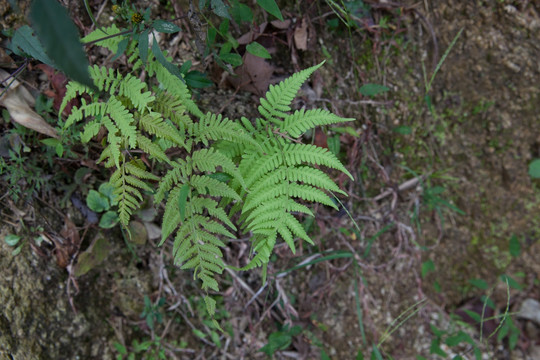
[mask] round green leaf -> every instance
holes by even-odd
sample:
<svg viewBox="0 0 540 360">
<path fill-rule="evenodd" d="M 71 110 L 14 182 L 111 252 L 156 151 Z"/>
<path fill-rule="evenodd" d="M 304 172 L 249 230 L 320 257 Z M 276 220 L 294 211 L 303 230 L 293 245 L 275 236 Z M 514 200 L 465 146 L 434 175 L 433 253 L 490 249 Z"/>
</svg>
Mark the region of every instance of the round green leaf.
<svg viewBox="0 0 540 360">
<path fill-rule="evenodd" d="M 362 95 L 371 97 L 388 91 L 390 90 L 389 88 L 383 85 L 368 83 L 368 84 L 361 85 L 363 86 L 359 90 Z"/>
<path fill-rule="evenodd" d="M 7 245 L 12 246 L 16 246 L 20 240 L 21 238 L 20 236 L 13 234 L 9 234 L 5 237 L 4 241 L 5 241 Z"/>
<path fill-rule="evenodd" d="M 412 133 L 412 129 L 410 126 L 402 125 L 403 126 L 398 126 L 393 129 L 394 132 L 398 134 L 405 135 L 409 135 Z"/>
<path fill-rule="evenodd" d="M 118 195 L 114 193 L 115 188 L 108 182 L 106 182 L 101 184 L 98 191 L 108 199 L 110 204 L 112 205 L 116 204 L 118 196 Z"/>
<path fill-rule="evenodd" d="M 529 165 L 529 175 L 533 178 L 537 179 L 540 178 L 540 159 L 534 159 Z"/>
<path fill-rule="evenodd" d="M 267 59 L 270 59 L 271 57 L 270 53 L 263 46 L 257 42 L 252 42 L 246 46 L 246 50 L 250 53 L 256 56 Z"/>
<path fill-rule="evenodd" d="M 257 0 L 257 3 L 265 10 L 280 20 L 283 21 L 284 19 L 278 6 L 275 1 L 276 0 Z"/>
<path fill-rule="evenodd" d="M 108 229 L 113 227 L 118 223 L 119 219 L 118 215 L 116 211 L 107 211 L 107 212 L 103 214 L 98 225 L 102 228 Z"/>
<path fill-rule="evenodd" d="M 92 211 L 97 212 L 102 212 L 108 210 L 110 206 L 107 197 L 99 192 L 91 189 L 87 197 L 87 205 Z"/>
<path fill-rule="evenodd" d="M 226 53 L 228 54 L 223 54 L 218 57 L 223 61 L 228 63 L 234 66 L 238 66 L 242 65 L 242 60 L 241 56 L 235 53 Z"/>
<path fill-rule="evenodd" d="M 174 33 L 178 32 L 182 29 L 181 28 L 174 24 L 170 22 L 163 20 L 157 20 L 153 22 L 153 28 L 159 32 L 166 33 Z"/>
</svg>

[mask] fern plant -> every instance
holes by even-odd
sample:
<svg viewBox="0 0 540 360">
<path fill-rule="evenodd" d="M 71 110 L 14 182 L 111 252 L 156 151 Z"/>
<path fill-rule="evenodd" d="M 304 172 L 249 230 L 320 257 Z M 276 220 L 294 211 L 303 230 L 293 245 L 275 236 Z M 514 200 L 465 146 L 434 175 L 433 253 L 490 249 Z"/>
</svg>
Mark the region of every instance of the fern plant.
<svg viewBox="0 0 540 360">
<path fill-rule="evenodd" d="M 278 85 L 270 88 L 258 109 L 261 116 L 252 122 L 248 119 L 232 120 L 210 113 L 204 114 L 191 99 L 191 95 L 182 78 L 173 76 L 150 52 L 143 63 L 139 55 L 139 47 L 132 44 L 125 51 L 134 67 L 133 73 L 124 76 L 118 71 L 96 66 L 89 69 L 98 92 L 76 82 L 69 83 L 59 114 L 71 99 L 81 95 L 81 105 L 73 109 L 65 124 L 66 128 L 84 119 L 86 124 L 80 140 L 85 143 L 100 134 L 104 146 L 99 161 L 112 170 L 110 180 L 118 199 L 119 220 L 126 226 L 134 212 L 139 209 L 145 194 L 154 196 L 154 204 L 164 204 L 161 246 L 173 234 L 174 263 L 183 269 L 192 269 L 206 294 L 204 298 L 209 314 L 215 314 L 215 300 L 207 294 L 219 291 L 216 278 L 225 268 L 222 251 L 226 244 L 225 238 L 235 238 L 239 232 L 252 234 L 252 259 L 242 270 L 266 264 L 278 239 L 283 239 L 294 253 L 296 237 L 312 243 L 298 219 L 296 214 L 314 215 L 305 202 L 314 202 L 337 208 L 327 192 L 345 194 L 319 166 L 336 169 L 353 178 L 333 153 L 324 148 L 301 143 L 300 137 L 314 127 L 354 120 L 339 117 L 325 110 L 298 110 L 292 113 L 290 106 L 301 86 L 321 64 L 295 74 Z M 86 41 L 94 41 L 100 31 L 112 36 L 120 30 L 112 27 L 98 30 L 87 37 Z M 97 44 L 115 52 L 119 41 L 109 38 Z M 167 169 L 165 173 L 154 172 L 147 158 Z M 148 83 L 141 81 L 136 75 L 143 67 L 147 73 Z M 184 155 L 172 156 L 166 151 L 172 148 L 182 149 Z"/>
</svg>

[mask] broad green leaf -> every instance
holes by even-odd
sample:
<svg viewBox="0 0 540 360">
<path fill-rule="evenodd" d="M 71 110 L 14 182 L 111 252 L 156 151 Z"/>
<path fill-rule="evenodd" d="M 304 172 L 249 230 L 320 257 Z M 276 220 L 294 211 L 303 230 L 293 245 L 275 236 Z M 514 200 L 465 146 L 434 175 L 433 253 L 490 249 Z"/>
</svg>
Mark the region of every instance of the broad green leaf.
<svg viewBox="0 0 540 360">
<path fill-rule="evenodd" d="M 202 88 L 209 87 L 213 85 L 213 83 L 209 78 L 208 80 L 207 75 L 198 71 L 191 71 L 186 74 L 185 79 L 187 85 L 192 88 Z"/>
<path fill-rule="evenodd" d="M 509 249 L 510 255 L 513 257 L 519 257 L 519 256 L 521 253 L 521 245 L 519 240 L 516 235 L 512 235 L 511 239 L 510 237 Z"/>
<path fill-rule="evenodd" d="M 124 54 L 125 50 L 126 50 L 129 43 L 129 38 L 126 38 L 119 42 L 116 54 L 115 55 L 111 60 L 112 61 L 114 61 Z"/>
<path fill-rule="evenodd" d="M 370 83 L 361 86 L 360 90 L 359 90 L 362 95 L 371 97 L 388 91 L 391 90 L 387 87 L 382 85 Z"/>
<path fill-rule="evenodd" d="M 219 348 L 220 348 L 222 344 L 221 343 L 220 338 L 217 332 L 213 331 L 212 330 L 210 334 L 211 336 L 212 342 Z"/>
<path fill-rule="evenodd" d="M 114 193 L 115 189 L 115 187 L 108 182 L 105 182 L 100 185 L 98 191 L 108 199 L 110 204 L 113 205 L 117 204 L 118 199 L 118 195 Z"/>
<path fill-rule="evenodd" d="M 327 140 L 328 149 L 337 157 L 339 156 L 340 148 L 340 137 L 339 135 L 335 135 L 331 137 L 326 138 L 328 139 Z"/>
<path fill-rule="evenodd" d="M 277 18 L 282 21 L 284 21 L 284 19 L 278 6 L 274 0 L 257 0 L 257 3 L 265 10 L 269 13 Z"/>
<path fill-rule="evenodd" d="M 101 218 L 99 223 L 99 227 L 103 228 L 108 229 L 112 228 L 118 224 L 119 220 L 118 213 L 115 211 L 107 211 L 107 212 L 103 214 Z"/>
<path fill-rule="evenodd" d="M 22 243 L 21 245 L 19 245 L 14 251 L 13 249 L 12 256 L 14 256 L 18 255 L 21 251 L 23 247 Z"/>
<path fill-rule="evenodd" d="M 203 333 L 203 332 L 199 330 L 194 328 L 195 329 L 192 329 L 194 334 L 198 337 L 201 338 L 205 338 L 206 336 L 207 335 Z"/>
<path fill-rule="evenodd" d="M 113 344 L 116 350 L 122 355 L 127 355 L 127 351 L 126 347 L 117 342 L 113 342 L 115 343 Z"/>
<path fill-rule="evenodd" d="M 188 72 L 192 65 L 192 64 L 191 60 L 187 60 L 182 64 L 180 68 L 180 72 L 184 75 Z"/>
<path fill-rule="evenodd" d="M 185 218 L 186 206 L 187 199 L 189 194 L 190 187 L 188 184 L 184 184 L 181 188 L 179 192 L 178 201 L 180 217 L 180 221 L 183 222 Z"/>
<path fill-rule="evenodd" d="M 271 57 L 270 53 L 262 45 L 257 42 L 252 42 L 246 46 L 246 50 L 250 53 L 256 56 L 267 59 L 270 59 Z"/>
<path fill-rule="evenodd" d="M 428 260 L 424 262 L 423 262 L 421 266 L 421 274 L 422 278 L 425 278 L 426 275 L 431 272 L 435 271 L 435 266 L 432 260 Z"/>
<path fill-rule="evenodd" d="M 88 206 L 92 211 L 97 212 L 102 212 L 108 210 L 110 206 L 107 197 L 97 191 L 93 189 L 89 191 L 86 201 Z"/>
<path fill-rule="evenodd" d="M 21 51 L 35 59 L 52 67 L 56 67 L 54 63 L 47 55 L 41 44 L 38 39 L 34 34 L 32 29 L 28 25 L 24 25 L 15 31 L 12 39 L 11 46 L 11 50 L 18 55 L 22 55 Z"/>
<path fill-rule="evenodd" d="M 21 238 L 20 236 L 13 234 L 8 234 L 4 239 L 5 243 L 9 246 L 16 246 L 20 240 Z"/>
<path fill-rule="evenodd" d="M 445 342 L 448 346 L 453 347 L 463 342 L 470 343 L 468 344 L 474 343 L 470 336 L 464 332 L 463 331 L 459 331 L 456 335 L 451 336 L 447 338 Z"/>
<path fill-rule="evenodd" d="M 531 177 L 535 179 L 536 179 L 540 178 L 540 159 L 534 159 L 529 165 L 529 170 L 528 172 Z"/>
<path fill-rule="evenodd" d="M 253 14 L 249 6 L 239 3 L 238 0 L 233 0 L 232 3 L 231 13 L 234 20 L 239 24 L 242 22 L 246 22 L 248 23 L 252 22 L 253 18 Z"/>
<path fill-rule="evenodd" d="M 504 274 L 500 276 L 500 278 L 501 280 L 506 283 L 507 282 L 511 289 L 512 288 L 518 290 L 522 290 L 523 288 L 521 284 L 520 284 L 515 280 L 511 277 L 505 274 Z"/>
<path fill-rule="evenodd" d="M 148 52 L 148 48 L 149 44 L 148 40 L 149 30 L 150 32 L 149 28 L 148 30 L 142 32 L 139 36 L 139 41 L 138 45 L 139 53 L 141 59 L 143 63 L 147 63 Z"/>
<path fill-rule="evenodd" d="M 110 243 L 104 238 L 98 238 L 88 249 L 79 255 L 77 263 L 74 268 L 74 275 L 78 277 L 83 275 L 103 262 L 110 252 L 111 248 Z"/>
<path fill-rule="evenodd" d="M 223 18 L 231 19 L 230 18 L 230 16 L 228 12 L 228 6 L 221 0 L 211 0 L 211 4 L 212 10 L 215 14 Z"/>
<path fill-rule="evenodd" d="M 469 282 L 472 285 L 482 290 L 484 290 L 488 289 L 488 285 L 487 282 L 481 279 L 470 279 Z"/>
<path fill-rule="evenodd" d="M 394 128 L 393 127 L 393 132 L 403 135 L 410 135 L 412 132 L 412 128 L 409 126 L 401 125 L 403 126 L 398 126 Z"/>
<path fill-rule="evenodd" d="M 234 66 L 238 66 L 242 65 L 242 60 L 241 56 L 235 53 L 229 53 L 227 54 L 223 54 L 218 57 L 223 61 L 228 63 Z"/>
<path fill-rule="evenodd" d="M 79 40 L 78 30 L 75 25 L 69 17 L 65 8 L 58 2 L 54 0 L 34 0 L 30 10 L 30 18 L 37 35 L 44 47 L 47 54 L 53 61 L 58 69 L 64 72 L 67 76 L 80 83 L 94 89 L 95 87 L 88 72 L 89 62 Z"/>
<path fill-rule="evenodd" d="M 172 75 L 176 76 L 182 80 L 183 82 L 184 80 L 182 74 L 177 66 L 168 61 L 167 60 L 161 51 L 158 44 L 157 45 L 157 40 L 154 36 L 154 40 L 152 44 L 152 52 L 160 64 L 168 70 Z"/>
<path fill-rule="evenodd" d="M 174 33 L 178 32 L 182 29 L 181 28 L 174 24 L 170 22 L 163 20 L 157 20 L 153 22 L 152 27 L 159 32 L 166 33 Z"/>
<path fill-rule="evenodd" d="M 223 35 L 224 35 L 228 32 L 230 23 L 229 20 L 230 19 L 224 19 L 219 26 L 219 32 Z"/>
</svg>

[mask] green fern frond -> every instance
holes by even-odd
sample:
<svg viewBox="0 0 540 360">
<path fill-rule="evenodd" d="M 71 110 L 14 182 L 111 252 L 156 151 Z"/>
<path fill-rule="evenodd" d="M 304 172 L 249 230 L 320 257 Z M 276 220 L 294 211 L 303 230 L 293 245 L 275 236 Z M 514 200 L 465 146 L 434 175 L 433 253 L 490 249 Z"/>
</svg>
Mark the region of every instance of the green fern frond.
<svg viewBox="0 0 540 360">
<path fill-rule="evenodd" d="M 245 267 L 240 268 L 230 267 L 239 271 L 244 271 L 259 267 L 269 262 L 269 261 L 277 239 L 277 231 L 274 229 L 261 229 L 263 230 L 254 231 L 253 250 L 256 254 Z"/>
<path fill-rule="evenodd" d="M 191 200 L 189 208 L 192 214 L 202 214 L 206 211 L 213 217 L 219 220 L 230 228 L 236 230 L 235 226 L 229 218 L 223 208 L 218 205 L 218 202 L 210 198 L 200 197 Z"/>
<path fill-rule="evenodd" d="M 258 108 L 259 112 L 265 119 L 270 121 L 279 126 L 282 124 L 282 119 L 287 116 L 287 112 L 291 110 L 290 105 L 296 96 L 300 88 L 313 72 L 317 70 L 324 62 L 294 74 L 277 85 L 270 85 L 269 90 L 266 94 L 265 97 L 260 100 L 261 104 Z"/>
<path fill-rule="evenodd" d="M 107 116 L 103 116 L 100 122 L 104 125 L 108 132 L 107 137 L 107 141 L 109 145 L 106 148 L 102 153 L 98 162 L 102 161 L 106 158 L 110 159 L 109 163 L 112 162 L 118 169 L 120 166 L 120 159 L 121 155 L 120 146 L 122 139 L 117 135 L 118 129 L 111 119 Z"/>
<path fill-rule="evenodd" d="M 69 116 L 66 120 L 64 127 L 64 129 L 66 129 L 76 123 L 80 121 L 84 118 L 84 114 L 83 107 L 85 103 L 84 99 L 80 100 L 83 104 L 79 107 L 73 107 Z M 61 109 L 59 114 L 62 114 L 62 109 Z"/>
<path fill-rule="evenodd" d="M 245 218 L 245 222 L 249 223 L 250 227 L 254 227 L 260 223 L 280 216 L 281 212 L 285 211 L 290 212 L 303 213 L 309 216 L 315 216 L 307 206 L 298 203 L 289 197 L 287 196 L 280 196 L 266 202 L 257 207 L 252 211 L 247 213 L 250 214 Z"/>
<path fill-rule="evenodd" d="M 153 105 L 153 107 L 156 111 L 160 113 L 166 118 L 170 119 L 173 123 L 177 125 L 181 133 L 185 133 L 186 129 L 194 123 L 186 113 L 186 108 L 183 104 L 182 100 L 172 94 L 165 91 L 159 91 L 156 95 L 156 99 Z"/>
<path fill-rule="evenodd" d="M 118 29 L 115 23 L 109 27 L 104 27 L 95 30 L 80 40 L 84 43 L 87 43 L 93 41 L 106 37 L 120 33 L 123 29 Z M 122 37 L 116 36 L 95 43 L 100 46 L 104 47 L 110 50 L 111 52 L 116 54 L 118 49 L 118 44 L 122 41 Z"/>
<path fill-rule="evenodd" d="M 246 187 L 245 183 L 236 166 L 231 159 L 219 152 L 211 148 L 207 149 L 202 149 L 194 152 L 191 157 L 191 163 L 189 158 L 186 160 L 191 167 L 202 172 L 210 172 L 214 173 L 218 167 L 221 167 L 222 171 L 238 181 L 244 189 Z"/>
<path fill-rule="evenodd" d="M 162 238 L 159 247 L 163 244 L 169 235 L 173 233 L 180 223 L 181 219 L 180 216 L 178 199 L 181 188 L 181 186 L 177 186 L 172 190 L 170 191 L 168 199 L 165 206 L 165 210 L 162 221 Z"/>
<path fill-rule="evenodd" d="M 120 84 L 119 91 L 119 96 L 126 96 L 132 102 L 135 107 L 141 114 L 145 112 L 149 104 L 155 100 L 155 98 L 150 91 L 146 91 L 147 85 L 135 76 L 129 74 L 125 77 L 124 77 Z"/>
<path fill-rule="evenodd" d="M 183 269 L 194 269 L 194 277 L 202 281 L 202 289 L 207 291 L 211 289 L 215 291 L 219 291 L 218 285 L 215 279 L 216 274 L 221 274 L 225 266 L 223 259 L 223 255 L 220 249 L 226 245 L 214 235 L 220 233 L 234 237 L 220 224 L 202 215 L 194 215 L 188 219 L 181 225 L 175 238 L 173 249 L 173 254 L 175 258 L 175 263 Z"/>
<path fill-rule="evenodd" d="M 90 92 L 92 91 L 89 88 L 77 82 L 71 81 L 66 86 L 66 92 L 63 99 L 58 112 L 60 118 L 66 107 L 68 103 L 79 95 Z M 65 128 L 69 127 L 73 123 L 73 119 L 69 124 L 66 120 Z M 74 115 L 75 108 L 73 108 L 70 117 Z M 79 108 L 79 112 L 81 111 Z"/>
<path fill-rule="evenodd" d="M 323 165 L 327 167 L 336 169 L 344 173 L 354 180 L 353 176 L 349 172 L 342 164 L 336 156 L 327 149 L 308 144 L 287 144 L 283 150 L 283 154 L 285 162 L 288 166 L 299 165 L 303 163 L 309 163 L 315 165 Z"/>
<path fill-rule="evenodd" d="M 156 144 L 146 137 L 138 134 L 136 138 L 138 147 L 152 157 L 162 161 L 166 163 L 171 163 L 171 160 L 167 156 L 163 150 Z"/>
<path fill-rule="evenodd" d="M 345 192 L 340 189 L 326 173 L 318 169 L 307 166 L 300 166 L 296 167 L 281 167 L 275 170 L 261 178 L 254 184 L 250 187 L 250 192 L 257 193 L 266 188 L 270 188 L 278 183 L 286 180 L 288 181 L 301 182 L 321 188 L 325 190 L 347 195 Z"/>
<path fill-rule="evenodd" d="M 264 202 L 278 197 L 284 195 L 322 204 L 338 209 L 332 200 L 321 190 L 313 186 L 285 182 L 266 189 L 257 193 L 250 193 L 247 197 L 243 209 L 244 212 L 248 211 Z"/>
<path fill-rule="evenodd" d="M 96 136 L 99 131 L 101 127 L 101 122 L 96 119 L 95 119 L 88 123 L 87 123 L 82 134 L 81 135 L 81 140 L 84 144 L 85 143 L 89 142 L 94 136 Z"/>
<path fill-rule="evenodd" d="M 159 184 L 158 189 L 154 197 L 155 203 L 160 203 L 164 198 L 167 192 L 175 185 L 179 183 L 186 183 L 188 180 L 188 176 L 191 176 L 191 171 L 192 170 L 188 171 L 185 161 L 181 159 L 179 159 L 175 162 L 170 163 L 174 167 L 168 171 L 166 175 L 162 177 Z"/>
<path fill-rule="evenodd" d="M 94 81 L 94 83 L 99 90 L 107 92 L 112 95 L 116 90 L 122 80 L 122 75 L 118 72 L 116 72 L 112 69 L 95 65 L 88 68 L 90 75 Z"/>
<path fill-rule="evenodd" d="M 205 175 L 195 175 L 191 177 L 189 182 L 200 194 L 204 194 L 217 197 L 228 197 L 236 200 L 241 202 L 241 199 L 237 192 L 235 191 L 226 184 L 218 180 L 212 178 Z"/>
<path fill-rule="evenodd" d="M 320 126 L 356 120 L 353 118 L 342 118 L 326 110 L 320 109 L 306 110 L 302 109 L 296 111 L 292 114 L 285 117 L 281 130 L 287 132 L 292 138 L 297 138 L 304 134 L 308 130 Z"/>
<path fill-rule="evenodd" d="M 131 162 L 123 163 L 112 175 L 109 182 L 115 188 L 114 193 L 117 197 L 118 201 L 118 207 L 119 219 L 124 226 L 128 225 L 130 217 L 134 211 L 140 208 L 140 203 L 144 200 L 139 188 L 149 192 L 153 192 L 152 188 L 141 179 L 157 180 L 156 176 L 146 171 L 142 161 L 132 160 Z"/>
<path fill-rule="evenodd" d="M 142 128 L 150 134 L 155 135 L 160 138 L 168 140 L 174 143 L 179 146 L 185 147 L 185 142 L 183 137 L 179 131 L 175 127 L 168 123 L 163 120 L 160 113 L 155 112 L 151 112 L 139 118 L 139 123 Z"/>
<path fill-rule="evenodd" d="M 176 96 L 190 113 L 200 118 L 204 116 L 202 112 L 193 101 L 187 85 L 181 80 L 175 76 L 171 76 L 170 72 L 161 65 L 158 61 L 153 58 L 153 54 L 150 53 L 148 59 L 148 65 L 146 68 L 150 77 L 155 75 L 164 89 L 167 89 L 168 92 Z"/>
<path fill-rule="evenodd" d="M 233 121 L 216 114 L 208 113 L 189 128 L 189 133 L 194 137 L 196 141 L 201 142 L 207 147 L 210 141 L 226 140 L 237 143 L 256 146 L 257 145 L 250 135 L 248 135 L 240 125 Z"/>
<path fill-rule="evenodd" d="M 133 124 L 134 120 L 133 115 L 129 111 L 115 96 L 111 96 L 107 103 L 107 110 L 111 117 L 114 121 L 116 125 L 121 132 L 123 138 L 127 140 L 130 148 L 135 148 L 137 143 L 136 134 L 137 136 L 136 128 Z"/>
</svg>

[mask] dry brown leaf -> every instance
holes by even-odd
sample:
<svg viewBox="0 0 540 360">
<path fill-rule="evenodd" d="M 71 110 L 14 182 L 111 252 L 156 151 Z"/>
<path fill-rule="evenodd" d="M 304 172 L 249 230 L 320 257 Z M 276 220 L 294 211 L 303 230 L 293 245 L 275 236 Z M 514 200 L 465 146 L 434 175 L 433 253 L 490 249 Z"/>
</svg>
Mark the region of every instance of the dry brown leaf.
<svg viewBox="0 0 540 360">
<path fill-rule="evenodd" d="M 257 40 L 265 31 L 268 23 L 266 22 L 252 28 L 250 31 L 244 34 L 237 39 L 239 45 L 246 45 L 251 43 L 252 42 Z"/>
<path fill-rule="evenodd" d="M 288 29 L 291 23 L 291 20 L 289 19 L 282 21 L 281 20 L 277 20 L 271 21 L 271 23 L 275 28 L 279 29 L 284 30 Z"/>
<path fill-rule="evenodd" d="M 55 129 L 50 125 L 39 115 L 33 111 L 30 105 L 34 105 L 35 101 L 26 88 L 23 87 L 19 81 L 15 80 L 11 84 L 7 90 L 0 86 L 0 92 L 5 92 L 0 98 L 0 106 L 6 107 L 12 119 L 19 124 L 25 127 L 54 138 L 59 138 L 59 137 Z M 0 76 L 1 82 L 9 78 L 10 74 L 0 69 Z M 12 81 L 9 79 L 8 83 Z"/>
<path fill-rule="evenodd" d="M 296 27 L 294 33 L 294 39 L 296 48 L 300 50 L 307 50 L 308 34 L 308 23 L 306 18 L 303 18 L 301 23 L 300 26 Z"/>
<path fill-rule="evenodd" d="M 243 64 L 234 71 L 239 76 L 235 77 L 228 76 L 228 80 L 232 86 L 242 90 L 249 91 L 261 96 L 265 93 L 269 86 L 272 75 L 274 71 L 274 67 L 267 62 L 262 58 L 253 55 L 249 53 L 246 53 L 243 58 Z"/>
</svg>

